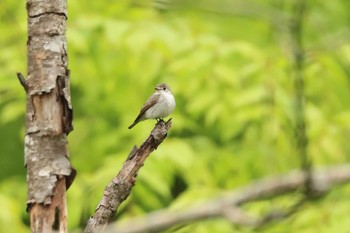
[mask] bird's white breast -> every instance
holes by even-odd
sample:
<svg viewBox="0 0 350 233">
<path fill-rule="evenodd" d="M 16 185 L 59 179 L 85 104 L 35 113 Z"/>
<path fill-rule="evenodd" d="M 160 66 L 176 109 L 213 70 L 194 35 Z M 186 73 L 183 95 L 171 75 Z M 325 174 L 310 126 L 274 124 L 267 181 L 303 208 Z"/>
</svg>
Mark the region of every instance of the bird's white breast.
<svg viewBox="0 0 350 233">
<path fill-rule="evenodd" d="M 159 100 L 156 104 L 146 111 L 145 116 L 145 118 L 162 118 L 166 117 L 172 113 L 174 111 L 176 104 L 174 96 L 171 93 L 163 91 L 159 94 Z"/>
</svg>

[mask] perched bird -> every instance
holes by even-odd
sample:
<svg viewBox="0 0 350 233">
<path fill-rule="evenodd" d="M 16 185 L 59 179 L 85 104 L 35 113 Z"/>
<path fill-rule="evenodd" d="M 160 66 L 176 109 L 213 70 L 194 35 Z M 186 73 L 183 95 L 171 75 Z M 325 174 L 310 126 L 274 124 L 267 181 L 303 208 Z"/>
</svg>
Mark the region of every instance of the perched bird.
<svg viewBox="0 0 350 233">
<path fill-rule="evenodd" d="M 168 85 L 164 83 L 160 83 L 162 84 L 158 84 L 155 88 L 155 93 L 153 93 L 153 95 L 149 97 L 145 104 L 143 105 L 139 114 L 135 120 L 128 128 L 130 129 L 135 126 L 138 122 L 148 119 L 157 119 L 157 121 L 161 120 L 162 118 L 166 117 L 171 114 L 174 110 L 176 105 L 175 99 Z"/>
</svg>

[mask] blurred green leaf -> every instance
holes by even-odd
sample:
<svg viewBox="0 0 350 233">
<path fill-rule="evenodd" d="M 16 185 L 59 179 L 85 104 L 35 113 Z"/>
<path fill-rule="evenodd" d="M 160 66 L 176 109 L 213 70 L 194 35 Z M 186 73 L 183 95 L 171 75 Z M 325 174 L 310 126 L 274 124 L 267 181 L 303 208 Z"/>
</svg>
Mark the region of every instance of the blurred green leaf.
<svg viewBox="0 0 350 233">
<path fill-rule="evenodd" d="M 294 149 L 294 108 L 293 69 L 290 53 L 289 32 L 283 22 L 270 22 L 270 8 L 286 16 L 291 14 L 293 2 L 249 1 L 243 3 L 255 7 L 240 10 L 230 1 L 201 1 L 177 7 L 172 3 L 161 10 L 154 6 L 154 2 L 145 0 L 140 2 L 128 1 L 115 2 L 99 1 L 89 2 L 73 1 L 68 4 L 67 38 L 74 114 L 74 130 L 68 137 L 71 162 L 78 171 L 78 177 L 68 192 L 69 230 L 76 231 L 93 212 L 101 197 L 104 188 L 121 167 L 133 146 L 141 144 L 149 134 L 156 120 L 142 122 L 131 130 L 126 129 L 137 115 L 142 105 L 160 81 L 170 84 L 178 104 L 172 116 L 173 125 L 166 140 L 147 160 L 139 175 L 131 195 L 119 210 L 117 218 L 127 218 L 163 208 L 178 210 L 203 202 L 226 190 L 232 190 L 259 178 L 298 168 L 300 163 Z M 304 68 L 306 129 L 309 140 L 307 151 L 315 166 L 349 162 L 350 102 L 350 47 L 348 43 L 348 11 L 350 4 L 344 0 L 323 2 L 310 2 L 307 7 L 307 18 L 304 23 L 302 38 L 306 52 Z M 25 92 L 16 79 L 16 72 L 26 73 L 26 15 L 24 3 L 4 0 L 0 8 L 0 24 L 3 35 L 0 39 L 0 159 L 0 201 L 7 211 L 0 215 L 0 229 L 10 233 L 28 231 L 25 209 L 25 177 L 23 165 L 23 148 L 25 109 Z M 263 228 L 261 232 L 332 232 L 348 232 L 349 224 L 347 219 L 349 190 L 346 186 L 332 191 L 328 196 L 308 205 L 292 217 Z M 213 219 L 169 230 L 166 232 L 257 232 L 248 228 L 236 228 L 224 219 Z M 278 200 L 266 200 L 243 207 L 253 214 L 262 214 L 276 205 L 289 206 L 299 195 L 291 195 Z M 209 8 L 204 11 L 196 8 L 197 4 Z M 22 180 L 13 180 L 20 175 Z"/>
</svg>

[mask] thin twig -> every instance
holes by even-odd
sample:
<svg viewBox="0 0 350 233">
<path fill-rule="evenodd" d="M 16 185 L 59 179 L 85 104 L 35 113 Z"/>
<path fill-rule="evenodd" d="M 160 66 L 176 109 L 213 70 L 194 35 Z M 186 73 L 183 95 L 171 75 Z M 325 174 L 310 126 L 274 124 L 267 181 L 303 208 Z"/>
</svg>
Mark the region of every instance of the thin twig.
<svg viewBox="0 0 350 233">
<path fill-rule="evenodd" d="M 276 28 L 280 31 L 284 31 L 288 30 L 289 18 L 290 16 L 286 13 L 279 9 L 256 2 L 248 1 L 237 0 L 231 1 L 189 1 L 179 0 L 175 1 L 169 0 L 156 0 L 152 2 L 152 6 L 157 9 L 162 11 L 166 10 L 170 11 L 179 10 L 185 9 L 186 10 L 190 9 L 209 13 L 213 13 L 223 15 L 227 15 L 240 16 L 248 18 L 254 20 L 261 20 Z M 137 6 L 146 6 L 141 3 L 137 3 Z"/>
<path fill-rule="evenodd" d="M 27 88 L 28 89 L 26 81 L 23 75 L 19 72 L 17 72 L 17 77 L 21 85 L 22 85 L 26 92 L 27 92 Z"/>
<path fill-rule="evenodd" d="M 261 229 L 261 228 L 266 226 L 268 223 L 275 222 L 279 220 L 285 219 L 294 214 L 310 199 L 304 195 L 301 200 L 298 201 L 290 207 L 289 208 L 279 209 L 274 209 L 268 212 L 268 213 L 261 217 L 261 219 L 259 223 L 256 227 L 257 229 Z"/>
</svg>

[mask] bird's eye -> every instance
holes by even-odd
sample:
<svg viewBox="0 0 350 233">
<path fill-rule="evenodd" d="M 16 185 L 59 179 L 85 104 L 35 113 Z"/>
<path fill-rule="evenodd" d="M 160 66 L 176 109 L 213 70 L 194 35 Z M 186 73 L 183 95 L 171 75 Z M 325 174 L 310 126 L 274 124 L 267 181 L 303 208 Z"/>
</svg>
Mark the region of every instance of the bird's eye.
<svg viewBox="0 0 350 233">
<path fill-rule="evenodd" d="M 163 90 L 166 90 L 166 87 L 163 87 Z"/>
</svg>

